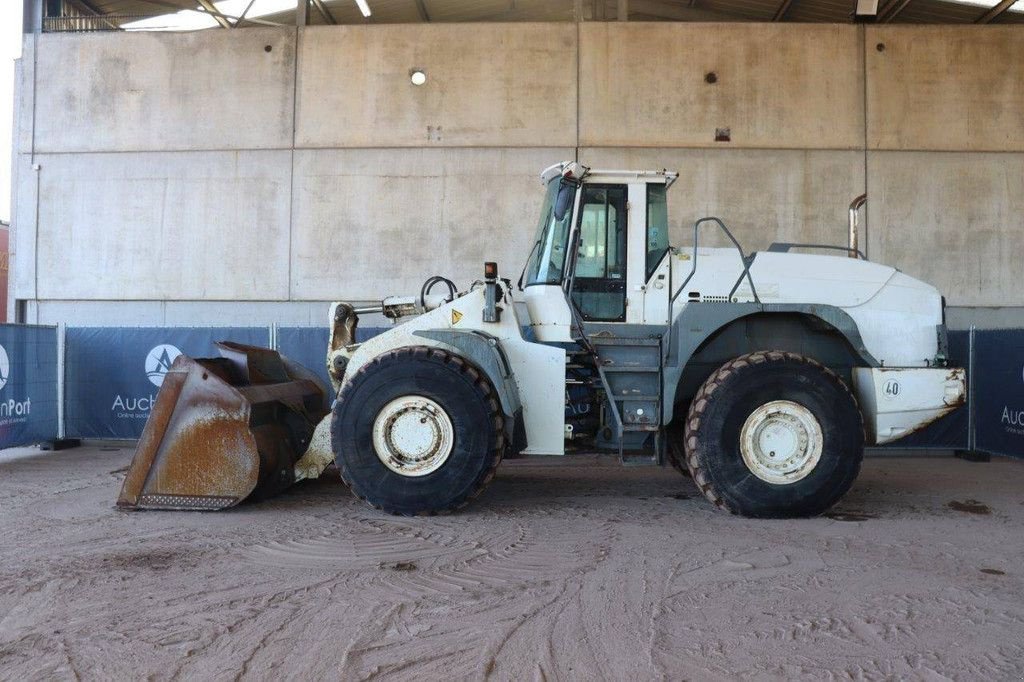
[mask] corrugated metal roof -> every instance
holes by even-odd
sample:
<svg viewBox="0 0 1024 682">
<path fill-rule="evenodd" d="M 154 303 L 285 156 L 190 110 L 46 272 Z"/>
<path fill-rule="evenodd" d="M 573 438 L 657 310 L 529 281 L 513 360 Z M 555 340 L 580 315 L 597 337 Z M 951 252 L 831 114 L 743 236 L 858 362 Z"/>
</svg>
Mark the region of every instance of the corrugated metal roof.
<svg viewBox="0 0 1024 682">
<path fill-rule="evenodd" d="M 373 16 L 364 19 L 353 0 L 323 0 L 323 4 L 335 22 L 341 24 L 441 22 L 506 21 L 572 21 L 574 0 L 368 0 Z M 706 21 L 771 21 L 778 11 L 785 6 L 786 0 L 630 0 L 630 20 Z M 909 0 L 891 23 L 965 24 L 974 22 L 987 12 L 986 6 L 944 0 Z M 158 16 L 184 10 L 203 11 L 197 0 L 64 0 L 70 8 L 117 16 Z M 854 0 L 791 0 L 780 20 L 788 22 L 816 22 L 847 23 L 852 21 Z M 617 0 L 583 0 L 584 20 L 614 20 Z M 267 0 L 255 0 L 250 16 L 258 16 L 261 21 L 294 24 L 294 9 L 260 16 L 260 6 Z M 1024 0 L 995 18 L 992 23 L 1024 23 Z M 310 3 L 309 20 L 311 24 L 328 23 L 314 3 Z M 880 13 L 899 4 L 903 0 L 881 0 Z M 988 0 L 988 7 L 994 6 L 998 0 Z"/>
</svg>

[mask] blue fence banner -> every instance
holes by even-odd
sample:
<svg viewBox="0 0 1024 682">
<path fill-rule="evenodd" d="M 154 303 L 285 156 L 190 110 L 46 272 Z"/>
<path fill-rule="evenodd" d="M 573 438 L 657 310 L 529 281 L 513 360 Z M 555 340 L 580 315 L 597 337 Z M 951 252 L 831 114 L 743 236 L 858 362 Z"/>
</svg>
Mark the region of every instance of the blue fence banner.
<svg viewBox="0 0 1024 682">
<path fill-rule="evenodd" d="M 56 328 L 24 325 L 2 324 L 0 328 L 0 448 L 32 444 L 55 439 L 58 433 L 58 406 L 57 381 L 58 345 Z"/>
<path fill-rule="evenodd" d="M 975 449 L 990 453 L 1024 458 L 1024 330 L 1016 329 L 1001 330 L 975 330 L 972 398 L 975 429 Z"/>
<path fill-rule="evenodd" d="M 58 331 L 54 326 L 0 325 L 0 449 L 56 439 L 59 431 L 58 383 L 64 378 L 64 435 L 74 438 L 136 439 L 140 436 L 168 368 L 179 353 L 201 358 L 216 356 L 215 341 L 226 340 L 266 347 L 271 344 L 268 327 L 199 327 L 143 328 L 105 327 L 67 328 L 65 336 L 63 377 L 59 376 Z M 891 448 L 968 449 L 1015 457 L 1024 457 L 1024 329 L 975 330 L 973 346 L 968 331 L 949 332 L 949 366 L 968 368 L 970 403 L 924 429 L 891 444 Z M 326 327 L 279 327 L 275 338 L 279 352 L 316 373 L 329 388 L 325 359 L 329 333 Z M 362 342 L 386 330 L 382 328 L 358 328 L 356 340 Z"/>
<path fill-rule="evenodd" d="M 224 340 L 267 347 L 270 335 L 268 328 L 153 328 L 91 327 L 87 328 L 67 328 L 65 338 L 65 432 L 68 437 L 87 438 L 137 439 L 141 434 L 167 370 L 175 358 L 182 353 L 194 357 L 217 357 L 215 342 Z"/>
<path fill-rule="evenodd" d="M 315 372 L 329 391 L 331 386 L 327 370 L 326 363 L 327 345 L 329 341 L 329 330 L 325 327 L 278 327 L 277 332 L 277 349 L 281 354 Z M 356 328 L 356 342 L 362 342 L 386 330 L 388 328 Z M 328 402 L 333 401 L 333 395 L 327 395 Z"/>
</svg>

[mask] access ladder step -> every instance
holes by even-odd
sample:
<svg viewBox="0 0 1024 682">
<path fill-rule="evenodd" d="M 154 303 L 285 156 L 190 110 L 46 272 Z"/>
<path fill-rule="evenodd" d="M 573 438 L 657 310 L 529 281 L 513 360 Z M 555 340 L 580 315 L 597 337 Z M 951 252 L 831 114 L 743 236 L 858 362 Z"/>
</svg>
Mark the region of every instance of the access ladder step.
<svg viewBox="0 0 1024 682">
<path fill-rule="evenodd" d="M 621 454 L 620 459 L 621 464 L 625 466 L 650 466 L 660 464 L 657 453 L 645 451 L 637 452 L 626 451 Z"/>
<path fill-rule="evenodd" d="M 656 395 L 623 394 L 625 395 L 617 395 L 613 396 L 613 399 L 618 402 L 628 401 L 643 402 L 656 402 L 660 400 L 660 396 Z"/>
<path fill-rule="evenodd" d="M 602 365 L 600 369 L 604 372 L 626 372 L 649 373 L 660 373 L 662 369 L 658 366 L 646 366 L 612 365 Z"/>
<path fill-rule="evenodd" d="M 592 336 L 587 339 L 595 346 L 658 346 L 662 343 L 660 338 L 640 338 L 618 337 L 608 337 Z"/>
<path fill-rule="evenodd" d="M 660 430 L 660 426 L 656 424 L 645 424 L 623 423 L 623 432 L 646 432 L 655 433 Z"/>
</svg>

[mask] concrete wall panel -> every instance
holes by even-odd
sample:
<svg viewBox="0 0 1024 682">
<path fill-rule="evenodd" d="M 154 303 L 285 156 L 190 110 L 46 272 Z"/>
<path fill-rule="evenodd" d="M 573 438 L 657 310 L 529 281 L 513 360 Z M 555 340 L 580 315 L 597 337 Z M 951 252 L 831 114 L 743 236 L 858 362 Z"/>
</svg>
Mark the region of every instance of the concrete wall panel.
<svg viewBox="0 0 1024 682">
<path fill-rule="evenodd" d="M 1024 32 L 1017 26 L 880 26 L 868 28 L 866 49 L 869 137 L 869 147 L 873 149 L 916 150 L 1024 151 Z"/>
<path fill-rule="evenodd" d="M 39 38 L 36 120 L 36 150 L 45 152 L 97 151 L 260 149 L 291 146 L 293 106 L 294 29 L 249 28 L 244 31 L 205 31 L 189 33 L 43 34 Z"/>
<path fill-rule="evenodd" d="M 588 23 L 581 25 L 580 145 L 587 146 L 720 147 L 853 149 L 863 145 L 863 132 L 860 40 L 857 27 L 835 25 L 668 23 Z M 716 128 L 730 128 L 732 142 L 715 142 Z M 710 72 L 718 79 L 712 85 L 704 80 Z"/>
<path fill-rule="evenodd" d="M 293 233 L 292 297 L 299 300 L 348 299 L 379 299 L 390 294 L 415 294 L 427 277 L 435 274 L 450 277 L 462 288 L 481 276 L 484 260 L 496 260 L 503 276 L 516 278 L 525 261 L 544 195 L 538 175 L 545 166 L 572 157 L 572 149 L 483 149 L 393 150 L 313 150 L 296 152 Z"/>
<path fill-rule="evenodd" d="M 680 176 L 669 192 L 670 227 L 673 246 L 692 246 L 692 225 L 700 217 L 716 216 L 722 219 L 747 251 L 764 250 L 771 242 L 817 243 L 845 245 L 847 241 L 847 208 L 851 199 L 864 191 L 863 156 L 860 152 L 839 151 L 755 150 L 615 149 L 581 149 L 580 161 L 594 167 L 631 168 L 664 168 L 678 171 Z M 725 246 L 729 244 L 715 227 L 701 228 L 700 245 Z"/>
<path fill-rule="evenodd" d="M 33 299 L 37 297 L 36 282 L 36 213 L 38 204 L 37 197 L 37 174 L 32 168 L 31 156 L 27 154 L 16 154 L 14 161 L 13 177 L 15 183 L 12 189 L 12 210 L 10 244 L 11 249 L 9 283 L 13 295 L 8 299 Z"/>
<path fill-rule="evenodd" d="M 38 316 L 30 320 L 42 324 L 64 323 L 76 326 L 228 326 L 243 327 L 275 324 L 293 326 L 326 326 L 331 302 L 324 301 L 310 302 L 271 301 L 267 302 L 165 301 L 160 300 L 142 301 L 86 301 L 46 300 L 38 305 Z M 361 316 L 360 323 L 364 327 L 385 326 L 391 324 L 381 316 Z"/>
<path fill-rule="evenodd" d="M 1024 194 L 1021 190 L 1024 173 L 1024 154 L 972 154 L 925 152 L 875 152 L 870 155 L 869 243 L 871 259 L 887 263 L 940 288 L 951 306 L 1024 306 L 1024 290 L 1021 286 L 1020 261 L 1024 248 Z"/>
<path fill-rule="evenodd" d="M 223 300 L 274 300 L 287 299 L 290 151 L 260 151 L 256 152 L 188 152 L 153 154 L 90 154 L 39 156 L 42 203 L 39 216 L 38 261 L 39 297 L 43 299 L 118 300 L 170 299 Z"/>
<path fill-rule="evenodd" d="M 575 26 L 548 22 L 544 24 L 498 24 L 339 26 L 309 28 L 303 32 L 300 50 L 296 144 L 301 147 L 512 146 L 575 146 L 576 77 Z M 409 81 L 412 68 L 424 69 L 428 79 L 423 86 L 415 86 Z"/>
<path fill-rule="evenodd" d="M 24 36 L 21 58 L 15 61 L 15 91 L 14 95 L 12 148 L 14 153 L 27 153 L 31 152 L 33 130 L 32 126 L 34 87 L 33 89 L 35 34 L 28 34 Z"/>
</svg>

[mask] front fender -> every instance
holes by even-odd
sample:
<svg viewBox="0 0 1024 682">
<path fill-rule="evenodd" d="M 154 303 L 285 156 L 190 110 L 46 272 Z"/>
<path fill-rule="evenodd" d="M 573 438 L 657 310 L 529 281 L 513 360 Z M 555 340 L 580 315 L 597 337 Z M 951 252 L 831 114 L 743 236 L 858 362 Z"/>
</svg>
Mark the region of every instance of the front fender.
<svg viewBox="0 0 1024 682">
<path fill-rule="evenodd" d="M 429 339 L 449 348 L 481 369 L 485 373 L 497 392 L 503 409 L 507 417 L 513 418 L 521 408 L 518 389 L 507 359 L 502 351 L 499 340 L 484 332 L 473 330 L 418 330 L 413 335 Z"/>
</svg>

